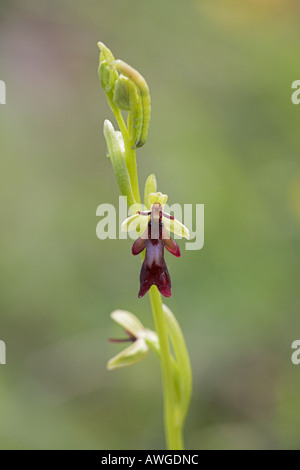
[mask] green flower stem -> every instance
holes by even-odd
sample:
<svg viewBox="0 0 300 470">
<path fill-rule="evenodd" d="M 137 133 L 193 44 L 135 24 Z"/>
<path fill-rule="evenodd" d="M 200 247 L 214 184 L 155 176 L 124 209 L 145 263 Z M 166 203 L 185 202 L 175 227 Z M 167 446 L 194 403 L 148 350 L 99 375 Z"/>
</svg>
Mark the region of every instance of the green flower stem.
<svg viewBox="0 0 300 470">
<path fill-rule="evenodd" d="M 161 296 L 156 286 L 152 286 L 149 291 L 151 304 L 156 330 L 159 340 L 163 387 L 164 399 L 164 412 L 165 428 L 167 444 L 169 450 L 183 450 L 182 427 L 177 419 L 177 414 L 175 396 L 175 390 L 172 369 L 172 358 L 170 350 L 167 327 L 166 325 Z"/>
<path fill-rule="evenodd" d="M 176 405 L 175 386 L 172 366 L 174 359 L 171 354 L 167 329 L 161 295 L 156 286 L 152 286 L 149 291 L 153 317 L 154 317 L 155 327 L 159 339 L 160 357 L 161 362 L 164 402 L 164 415 L 165 429 L 167 445 L 170 450 L 183 450 L 182 425 L 183 419 L 178 419 L 178 410 Z M 131 179 L 132 189 L 137 203 L 141 204 L 139 191 L 135 149 L 130 148 L 129 135 L 121 114 L 118 108 L 114 105 L 113 101 L 109 99 L 109 103 L 118 123 L 124 140 L 125 148 L 125 155 L 128 171 Z"/>
<path fill-rule="evenodd" d="M 158 340 L 158 344 L 149 344 L 159 356 L 161 363 L 163 393 L 164 399 L 164 420 L 167 445 L 169 450 L 184 450 L 182 434 L 183 425 L 190 399 L 191 389 L 191 372 L 189 359 L 182 333 L 176 319 L 170 310 L 162 304 L 162 298 L 156 286 L 152 286 L 149 291 L 152 310 Z M 118 71 L 133 80 L 141 94 L 142 100 L 143 126 L 141 135 L 134 145 L 139 146 L 143 145 L 146 139 L 150 116 L 150 99 L 148 86 L 143 78 L 129 66 L 121 61 L 114 61 L 113 55 L 103 44 L 99 43 L 103 62 L 99 70 L 101 84 L 106 94 L 110 106 L 119 126 L 123 138 L 125 149 L 125 160 L 132 190 L 130 200 L 134 199 L 137 204 L 141 204 L 139 189 L 135 149 L 132 146 L 132 139 L 124 121 L 121 111 L 114 101 L 114 90 L 110 85 L 117 78 L 113 76 L 116 67 Z M 148 201 L 150 188 L 156 190 L 156 181 L 154 175 L 150 175 L 145 198 L 145 204 L 151 206 L 151 200 Z M 129 109 L 128 128 L 132 129 L 131 114 L 135 109 Z M 170 340 L 174 354 L 171 353 Z M 134 100 L 130 103 L 133 107 Z M 124 106 L 124 95 L 122 103 Z"/>
<path fill-rule="evenodd" d="M 140 201 L 140 197 L 138 179 L 137 169 L 136 158 L 136 154 L 135 150 L 131 148 L 129 140 L 129 138 L 128 137 L 125 141 L 124 139 L 125 147 L 125 152 L 126 164 L 131 181 L 133 193 L 136 201 L 139 205 L 141 203 Z"/>
</svg>

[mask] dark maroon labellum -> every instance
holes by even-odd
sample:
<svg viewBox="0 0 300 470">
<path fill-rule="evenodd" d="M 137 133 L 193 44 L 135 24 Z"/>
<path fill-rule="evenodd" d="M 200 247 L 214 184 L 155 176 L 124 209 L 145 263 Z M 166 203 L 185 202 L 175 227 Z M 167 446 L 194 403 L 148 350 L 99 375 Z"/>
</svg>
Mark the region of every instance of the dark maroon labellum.
<svg viewBox="0 0 300 470">
<path fill-rule="evenodd" d="M 169 235 L 163 224 L 162 215 L 173 218 L 163 213 L 160 203 L 155 203 L 152 207 L 151 212 L 140 213 L 146 216 L 151 215 L 147 228 L 143 234 L 134 243 L 132 247 L 132 254 L 137 255 L 146 248 L 145 257 L 140 274 L 140 289 L 138 297 L 143 297 L 148 291 L 152 285 L 156 285 L 161 294 L 166 297 L 171 297 L 171 280 L 164 258 L 164 247 L 175 256 L 180 257 L 181 253 L 178 245 Z"/>
</svg>

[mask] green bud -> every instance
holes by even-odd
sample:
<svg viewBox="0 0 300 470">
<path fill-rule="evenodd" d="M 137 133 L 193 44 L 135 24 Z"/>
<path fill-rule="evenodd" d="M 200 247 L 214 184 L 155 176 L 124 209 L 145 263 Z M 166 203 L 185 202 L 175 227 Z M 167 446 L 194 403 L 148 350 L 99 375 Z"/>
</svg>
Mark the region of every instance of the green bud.
<svg viewBox="0 0 300 470">
<path fill-rule="evenodd" d="M 138 88 L 130 79 L 128 84 L 129 92 L 130 110 L 128 116 L 128 126 L 130 138 L 130 141 L 132 148 L 135 148 L 140 140 L 143 127 L 143 110 L 141 96 L 140 92 Z"/>
<path fill-rule="evenodd" d="M 143 110 L 141 97 L 139 89 L 133 81 L 121 74 L 114 84 L 114 94 L 113 99 L 114 103 L 120 110 L 125 111 L 129 111 L 128 118 L 128 127 L 130 139 L 130 143 L 133 149 L 137 144 L 141 135 L 143 123 Z"/>
<path fill-rule="evenodd" d="M 112 53 L 109 48 L 106 47 L 102 42 L 98 42 L 98 46 L 101 52 L 100 53 L 100 63 L 104 61 L 105 61 L 110 65 L 112 65 L 115 60 L 115 59 Z"/>
<path fill-rule="evenodd" d="M 116 79 L 117 79 L 118 75 L 116 71 L 112 69 L 110 65 L 105 61 L 99 63 L 98 74 L 100 81 L 102 87 L 106 93 L 109 93 L 112 89 Z"/>
<path fill-rule="evenodd" d="M 145 205 L 147 209 L 151 209 L 150 198 L 149 199 L 150 193 L 156 193 L 157 189 L 157 183 L 156 178 L 154 174 L 150 174 L 147 179 L 145 184 L 144 195 L 144 205 Z"/>
<path fill-rule="evenodd" d="M 121 132 L 115 131 L 113 125 L 109 120 L 105 120 L 104 125 L 104 134 L 107 146 L 107 154 L 108 158 L 110 158 L 115 175 L 120 191 L 121 195 L 127 196 L 127 201 L 129 206 L 130 206 L 136 203 L 134 198 L 130 180 L 125 160 L 125 151 L 124 144 Z"/>
<path fill-rule="evenodd" d="M 129 87 L 129 79 L 121 75 L 120 75 L 116 81 L 115 83 L 114 90 L 113 100 L 115 105 L 120 109 L 124 111 L 129 111 L 130 109 Z"/>
<path fill-rule="evenodd" d="M 105 92 L 108 93 L 113 89 L 114 84 L 118 77 L 118 74 L 114 66 L 114 62 L 115 60 L 113 55 L 109 49 L 102 43 L 98 41 L 98 46 L 101 51 L 100 53 L 98 73 L 101 85 Z"/>
<path fill-rule="evenodd" d="M 144 78 L 133 68 L 126 63 L 120 60 L 115 60 L 115 67 L 118 72 L 124 75 L 133 81 L 137 87 L 140 93 L 142 104 L 142 124 L 141 133 L 138 139 L 134 144 L 133 147 L 140 147 L 145 144 L 148 132 L 150 120 L 151 107 L 150 102 L 150 95 L 148 86 Z"/>
</svg>

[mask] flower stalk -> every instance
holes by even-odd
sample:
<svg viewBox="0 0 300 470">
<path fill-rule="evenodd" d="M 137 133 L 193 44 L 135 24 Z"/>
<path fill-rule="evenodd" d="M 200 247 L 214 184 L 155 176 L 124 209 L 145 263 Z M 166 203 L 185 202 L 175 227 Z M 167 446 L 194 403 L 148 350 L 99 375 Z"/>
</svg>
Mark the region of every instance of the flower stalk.
<svg viewBox="0 0 300 470">
<path fill-rule="evenodd" d="M 136 158 L 136 149 L 145 144 L 147 137 L 150 119 L 150 95 L 146 81 L 136 70 L 121 60 L 116 60 L 110 50 L 102 43 L 98 43 L 101 52 L 98 73 L 101 85 L 105 93 L 110 107 L 117 121 L 120 131 L 116 131 L 107 119 L 104 124 L 104 134 L 107 145 L 108 153 L 120 192 L 124 196 L 131 207 L 131 216 L 122 223 L 122 230 L 136 230 L 139 235 L 132 248 L 132 254 L 142 253 L 143 261 L 140 278 L 140 287 L 139 298 L 149 292 L 150 301 L 156 331 L 152 331 L 144 327 L 132 313 L 121 310 L 112 313 L 112 318 L 124 328 L 127 337 L 120 340 L 110 340 L 115 342 L 130 343 L 127 347 L 108 362 L 108 369 L 114 369 L 130 365 L 144 359 L 152 349 L 159 358 L 161 365 L 164 405 L 164 419 L 167 448 L 171 450 L 183 450 L 183 428 L 190 401 L 192 378 L 189 357 L 181 330 L 177 321 L 170 309 L 163 304 L 161 294 L 167 297 L 171 296 L 171 280 L 164 258 L 164 248 L 175 256 L 180 256 L 180 250 L 176 242 L 169 237 L 169 231 L 189 239 L 189 230 L 172 216 L 163 212 L 163 208 L 167 200 L 167 195 L 157 192 L 157 183 L 154 173 L 147 178 L 144 191 L 144 204 L 146 211 L 141 206 Z M 125 122 L 122 113 L 127 112 L 127 126 Z"/>
<path fill-rule="evenodd" d="M 166 437 L 167 446 L 169 450 L 183 450 L 183 446 L 182 427 L 178 418 L 177 414 L 175 394 L 175 383 L 173 379 L 172 366 L 169 341 L 167 327 L 163 311 L 161 296 L 156 286 L 152 286 L 150 290 L 150 298 L 152 310 L 154 318 L 155 326 L 159 340 L 160 351 L 161 369 L 163 386 L 164 402 L 164 417 Z"/>
</svg>

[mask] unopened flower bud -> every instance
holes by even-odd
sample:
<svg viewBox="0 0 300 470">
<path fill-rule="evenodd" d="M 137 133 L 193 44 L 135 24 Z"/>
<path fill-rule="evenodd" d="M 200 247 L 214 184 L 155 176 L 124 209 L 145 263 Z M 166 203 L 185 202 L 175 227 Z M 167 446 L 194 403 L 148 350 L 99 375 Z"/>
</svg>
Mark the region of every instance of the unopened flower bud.
<svg viewBox="0 0 300 470">
<path fill-rule="evenodd" d="M 126 196 L 127 198 L 128 205 L 131 206 L 136 203 L 133 193 L 129 175 L 126 165 L 125 158 L 125 151 L 124 144 L 121 132 L 115 131 L 113 125 L 109 120 L 105 120 L 104 125 L 104 134 L 107 146 L 107 154 L 108 158 L 110 158 L 115 175 L 120 191 L 121 195 Z"/>
</svg>

